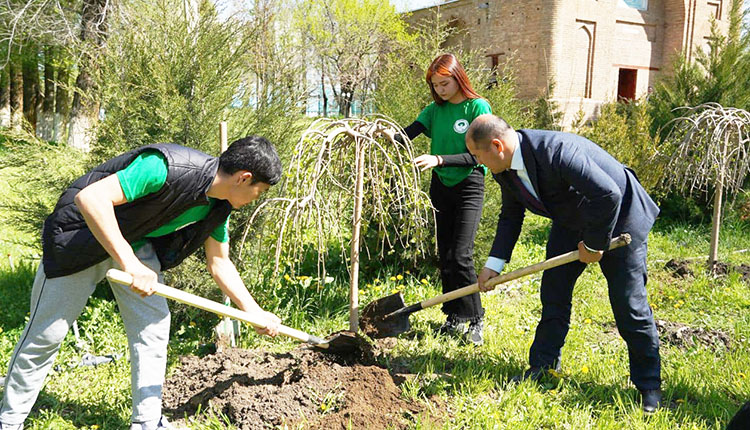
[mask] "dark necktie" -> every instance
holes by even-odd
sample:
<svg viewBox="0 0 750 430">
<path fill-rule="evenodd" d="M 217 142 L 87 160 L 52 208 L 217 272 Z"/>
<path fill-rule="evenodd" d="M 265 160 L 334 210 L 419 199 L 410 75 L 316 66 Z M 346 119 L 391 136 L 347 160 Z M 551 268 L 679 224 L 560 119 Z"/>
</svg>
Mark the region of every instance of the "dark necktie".
<svg viewBox="0 0 750 430">
<path fill-rule="evenodd" d="M 522 197 L 524 203 L 527 208 L 532 209 L 535 213 L 546 216 L 550 216 L 542 202 L 531 194 L 515 171 L 512 169 L 508 169 L 507 172 L 508 176 L 516 187 Z"/>
</svg>

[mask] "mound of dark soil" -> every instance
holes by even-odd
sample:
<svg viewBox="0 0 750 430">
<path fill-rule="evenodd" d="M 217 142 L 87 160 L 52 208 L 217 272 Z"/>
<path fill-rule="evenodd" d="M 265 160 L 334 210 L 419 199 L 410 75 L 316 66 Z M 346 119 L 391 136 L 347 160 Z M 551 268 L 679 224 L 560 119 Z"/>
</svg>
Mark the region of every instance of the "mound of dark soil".
<svg viewBox="0 0 750 430">
<path fill-rule="evenodd" d="M 674 277 L 684 278 L 689 276 L 693 276 L 693 273 L 689 266 L 689 262 L 686 260 L 681 260 L 671 259 L 665 264 L 665 268 L 671 272 Z"/>
<path fill-rule="evenodd" d="M 417 415 L 427 407 L 421 403 L 409 403 L 400 397 L 401 392 L 389 370 L 375 365 L 364 363 L 353 357 L 342 357 L 301 348 L 282 354 L 275 354 L 254 350 L 230 349 L 200 358 L 195 356 L 182 357 L 179 369 L 165 382 L 163 397 L 165 409 L 176 418 L 195 413 L 198 408 L 204 409 L 211 407 L 223 413 L 240 429 L 268 429 L 283 424 L 305 423 L 305 429 L 365 429 L 406 428 L 412 416 Z"/>
<path fill-rule="evenodd" d="M 661 341 L 681 348 L 689 348 L 698 344 L 702 344 L 715 349 L 723 348 L 730 349 L 731 345 L 731 339 L 729 335 L 719 330 L 710 330 L 700 327 L 692 327 L 684 324 L 663 320 L 655 320 Z"/>
</svg>

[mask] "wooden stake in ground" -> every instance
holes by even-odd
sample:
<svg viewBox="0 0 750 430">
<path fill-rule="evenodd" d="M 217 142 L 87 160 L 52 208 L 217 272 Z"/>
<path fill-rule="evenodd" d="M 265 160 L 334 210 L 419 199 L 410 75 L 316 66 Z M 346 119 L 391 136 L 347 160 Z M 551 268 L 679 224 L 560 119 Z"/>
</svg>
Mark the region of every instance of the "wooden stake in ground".
<svg viewBox="0 0 750 430">
<path fill-rule="evenodd" d="M 413 162 L 415 152 L 409 139 L 404 145 L 393 141 L 382 132 L 386 129 L 397 131 L 401 129 L 393 122 L 382 116 L 365 118 L 349 118 L 340 120 L 318 119 L 303 134 L 295 148 L 281 188 L 282 198 L 270 199 L 261 204 L 250 219 L 248 227 L 259 214 L 274 210 L 276 215 L 265 217 L 275 222 L 277 235 L 275 259 L 277 273 L 282 255 L 287 261 L 296 262 L 301 260 L 306 247 L 314 247 L 318 255 L 318 273 L 321 280 L 326 278 L 325 258 L 330 248 L 349 249 L 349 330 L 356 332 L 358 327 L 360 265 L 363 257 L 381 256 L 391 252 L 407 250 L 415 257 L 425 252 L 434 219 L 432 206 L 426 193 L 422 191 L 420 173 Z M 377 249 L 368 249 L 363 233 L 378 237 Z"/>
</svg>

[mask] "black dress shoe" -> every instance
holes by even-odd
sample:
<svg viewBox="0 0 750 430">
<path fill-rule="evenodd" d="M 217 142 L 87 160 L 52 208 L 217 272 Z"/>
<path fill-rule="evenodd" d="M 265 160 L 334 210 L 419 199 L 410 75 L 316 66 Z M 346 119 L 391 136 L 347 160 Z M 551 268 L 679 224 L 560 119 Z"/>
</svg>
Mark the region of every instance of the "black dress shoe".
<svg viewBox="0 0 750 430">
<path fill-rule="evenodd" d="M 644 413 L 649 414 L 654 413 L 657 409 L 661 407 L 662 395 L 661 389 L 656 389 L 652 390 L 642 390 L 640 391 L 642 398 L 642 406 Z"/>
<path fill-rule="evenodd" d="M 530 380 L 536 382 L 548 375 L 556 377 L 561 370 L 559 362 L 554 368 L 550 367 L 543 367 L 533 366 L 520 375 L 517 375 L 511 378 L 511 382 L 519 383 L 525 380 Z"/>
</svg>

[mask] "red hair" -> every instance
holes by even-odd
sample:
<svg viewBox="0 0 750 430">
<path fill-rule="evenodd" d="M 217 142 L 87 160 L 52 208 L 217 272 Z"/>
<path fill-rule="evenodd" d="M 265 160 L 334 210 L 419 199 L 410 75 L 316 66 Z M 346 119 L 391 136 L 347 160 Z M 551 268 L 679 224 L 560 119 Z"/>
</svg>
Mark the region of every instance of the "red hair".
<svg viewBox="0 0 750 430">
<path fill-rule="evenodd" d="M 459 89 L 464 96 L 469 99 L 476 99 L 481 98 L 474 90 L 463 67 L 453 54 L 444 54 L 435 58 L 427 69 L 426 76 L 426 80 L 430 89 L 433 99 L 438 105 L 444 102 L 435 91 L 431 79 L 434 74 L 445 77 L 453 77 L 457 82 Z"/>
</svg>

